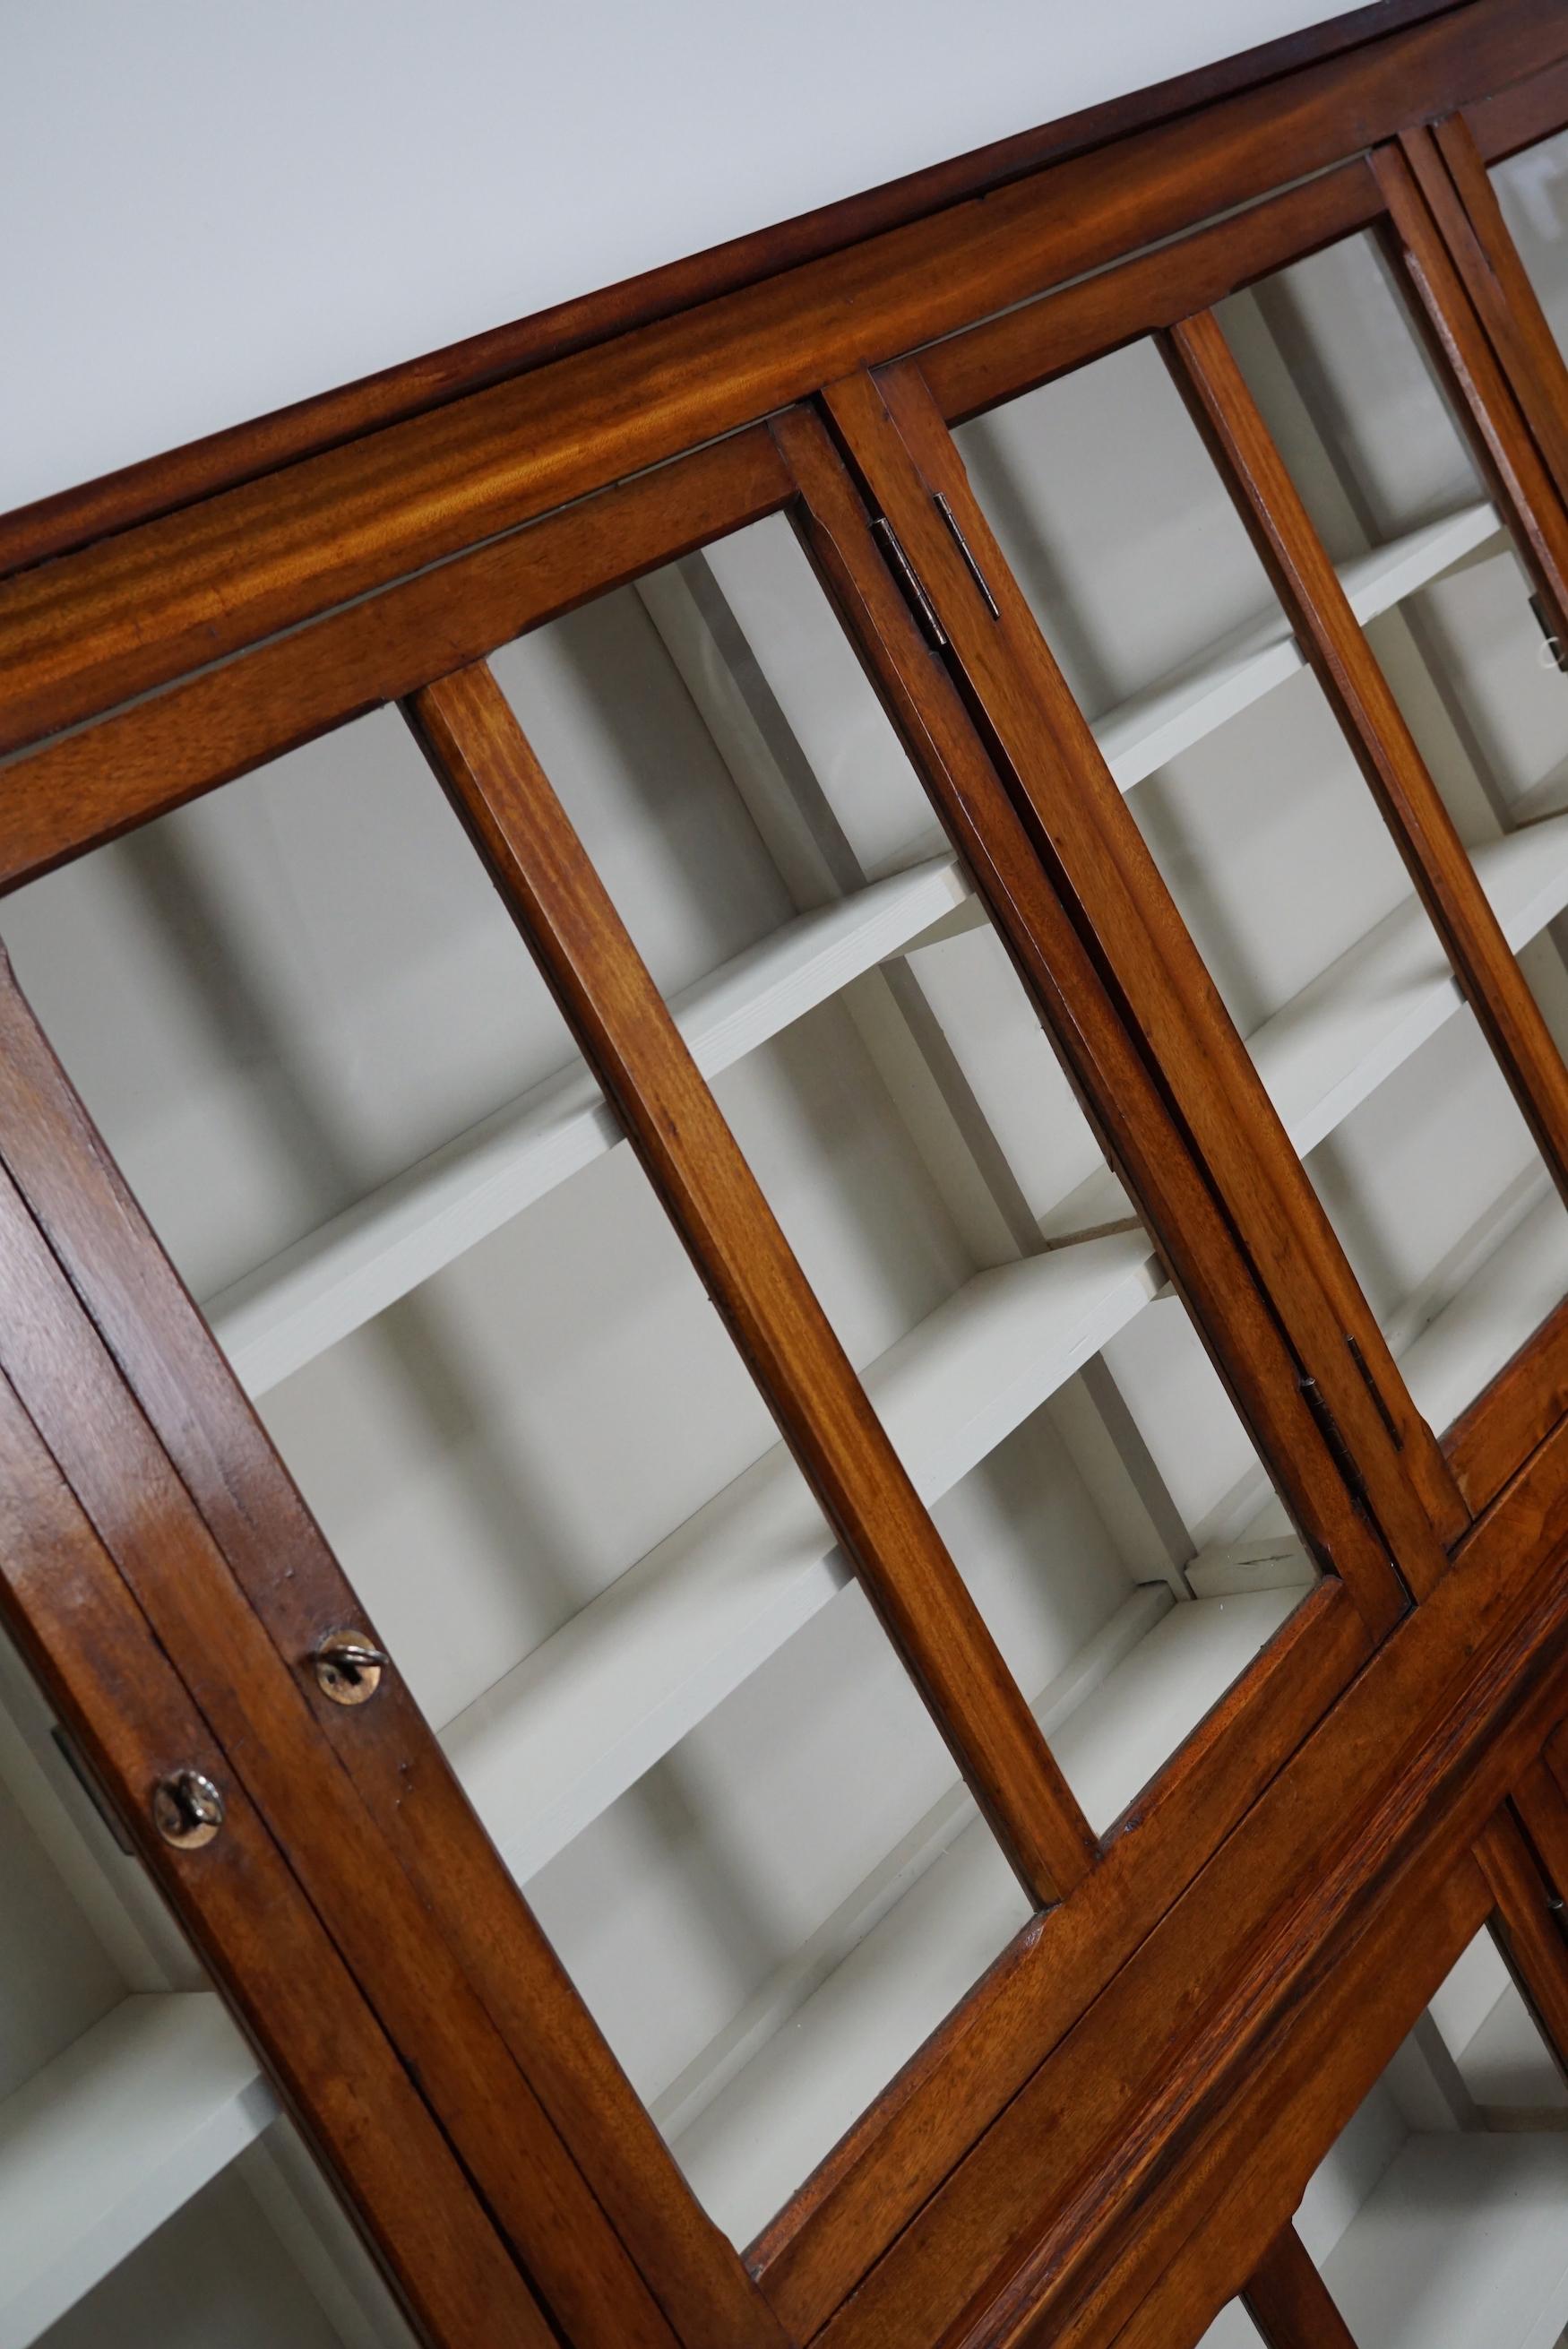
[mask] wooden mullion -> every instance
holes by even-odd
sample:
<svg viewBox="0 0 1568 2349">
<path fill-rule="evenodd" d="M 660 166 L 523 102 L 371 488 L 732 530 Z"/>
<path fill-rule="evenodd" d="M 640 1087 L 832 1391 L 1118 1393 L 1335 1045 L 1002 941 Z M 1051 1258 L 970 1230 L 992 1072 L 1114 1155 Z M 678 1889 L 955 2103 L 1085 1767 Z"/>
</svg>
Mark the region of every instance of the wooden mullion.
<svg viewBox="0 0 1568 2349">
<path fill-rule="evenodd" d="M 450 1945 L 528 2085 L 490 2053 L 490 2084 L 506 2135 L 519 2142 L 535 2127 L 534 2095 L 688 2349 L 778 2349 L 778 2330 L 731 2246 L 703 2212 L 496 1852 L 397 1669 L 387 1673 L 374 1705 L 346 1710 L 322 1694 L 309 1660 L 324 1633 L 349 1623 L 374 1630 L 200 1316 L 82 1109 L 0 955 L 0 1159 L 261 1625 L 303 1691 L 325 1753 L 348 1775 L 383 1840 L 331 1821 L 335 1775 L 305 1780 L 310 1830 L 324 1825 L 335 1865 L 349 1848 L 377 1885 L 407 1872 L 427 1919 L 439 1925 L 426 1959 L 424 1999 L 438 2015 L 463 2001 L 429 1986 Z M 34 1360 L 36 1410 L 53 1418 L 60 1448 L 80 1450 L 84 1489 L 101 1473 L 94 1454 L 112 1417 L 136 1435 L 110 1385 L 95 1421 L 85 1402 L 103 1371 L 99 1356 L 72 1335 L 73 1300 L 57 1288 L 57 1312 L 15 1310 L 0 1330 L 0 1344 L 39 1343 L 54 1319 L 56 1337 Z M 557 2169 L 573 2200 L 562 2235 L 613 2281 L 624 2268 L 620 2243 L 598 2240 L 598 2213 L 569 2170 Z M 222 1570 L 201 1534 L 182 1579 L 220 1598 Z M 140 1438 L 129 1491 L 156 1490 L 168 1475 Z M 26 1265 L 40 1278 L 31 1231 L 20 1224 L 11 1268 L 12 1293 Z M 261 1691 L 272 1679 L 241 1618 L 249 1659 L 240 1682 Z M 552 2196 L 534 2188 L 529 2225 L 542 2220 Z M 618 2348 L 640 2320 L 624 2312 L 611 2330 Z M 558 2167 L 561 2153 L 541 2134 L 545 2158 Z M 110 1477 L 104 1493 L 113 1506 L 121 1487 Z M 286 1744 L 275 1724 L 262 1742 Z M 363 1907 L 350 1878 L 344 1897 Z M 209 1630 L 201 1651 L 219 1652 Z"/>
<path fill-rule="evenodd" d="M 1313 1547 L 1331 1559 L 1374 1628 L 1386 1625 L 1389 1599 L 1387 1562 L 1357 1516 L 1299 1391 L 1299 1372 L 1175 1119 L 1116 1010 L 1103 979 L 1034 848 L 942 665 L 930 656 L 875 546 L 864 510 L 819 419 L 799 410 L 775 426 L 801 490 L 807 543 L 988 913 L 1064 1065 L 1096 1137 L 1145 1212 L 1175 1283 L 1265 1457 L 1274 1463 Z"/>
<path fill-rule="evenodd" d="M 1098 747 L 974 496 L 956 448 L 914 367 L 908 365 L 830 386 L 826 399 L 854 461 L 936 603 L 966 690 L 1006 768 L 1010 792 L 1031 837 L 1074 906 L 1097 963 L 1120 995 L 1301 1361 L 1351 1448 L 1384 1534 L 1413 1589 L 1429 1590 L 1443 1568 L 1442 1540 L 1456 1538 L 1469 1517 L 1431 1434 L 1410 1401 L 1323 1210 Z M 994 617 L 934 501 L 944 497 L 996 602 Z"/>
<path fill-rule="evenodd" d="M 1451 392 L 1475 456 L 1556 633 L 1568 642 L 1568 520 L 1535 442 L 1404 152 L 1391 143 L 1373 150 L 1372 163 L 1389 212 L 1380 231 L 1399 278 L 1411 292 L 1411 312 L 1440 376 Z"/>
<path fill-rule="evenodd" d="M 1432 777 L 1212 311 L 1205 311 L 1175 326 L 1163 342 L 1172 371 L 1263 561 L 1302 647 L 1367 780 L 1471 1009 L 1510 1085 L 1558 1188 L 1568 1197 L 1568 1070 L 1519 967 Z"/>
<path fill-rule="evenodd" d="M 1488 1822 L 1473 1847 L 1497 1905 L 1496 1922 L 1505 1957 L 1561 2070 L 1568 2066 L 1568 1946 L 1560 1920 L 1568 1876 L 1568 1806 L 1546 1764 L 1537 1760 L 1515 1783 L 1509 1806 Z"/>
<path fill-rule="evenodd" d="M 463 2349 L 501 2336 L 523 2349 L 553 2349 L 559 2339 L 407 2069 L 407 2051 L 394 2048 L 216 1736 L 61 1475 L 10 1381 L 0 1372 L 0 1613 L 51 1706 L 79 1748 L 196 1951 L 232 2005 L 293 2116 L 381 2257 L 423 2340 L 434 2349 Z M 151 1828 L 151 1790 L 170 1771 L 196 1768 L 219 1786 L 226 1812 L 219 1837 L 200 1853 L 175 1853 Z"/>
<path fill-rule="evenodd" d="M 1357 2345 L 1323 2279 L 1293 2224 L 1280 2232 L 1249 2278 L 1241 2297 L 1269 2349 L 1357 2349 Z"/>
<path fill-rule="evenodd" d="M 1447 244 L 1448 250 L 1538 447 L 1560 499 L 1568 499 L 1568 367 L 1510 231 L 1480 153 L 1463 117 L 1455 115 L 1428 129 L 1401 133 L 1399 145 Z"/>
<path fill-rule="evenodd" d="M 370 1813 L 350 1769 L 315 1726 L 304 1690 L 310 1657 L 285 1660 L 272 1643 L 113 1365 L 15 1185 L 0 1174 L 0 1250 L 8 1310 L 0 1325 L 0 1365 L 170 1659 L 233 1757 L 233 1775 L 290 1857 L 290 1863 L 387 2032 L 411 2066 L 487 2205 L 520 2251 L 542 2294 L 581 2349 L 674 2349 L 676 2337 L 578 2165 L 510 2053 L 449 1939 L 407 1877 L 401 1854 Z"/>
<path fill-rule="evenodd" d="M 790 1447 L 1023 1886 L 1037 1906 L 1048 1905 L 1088 1873 L 1097 1841 L 807 1281 L 653 982 L 488 666 L 478 663 L 425 689 L 409 704 L 409 719 L 610 1099 Z"/>
</svg>

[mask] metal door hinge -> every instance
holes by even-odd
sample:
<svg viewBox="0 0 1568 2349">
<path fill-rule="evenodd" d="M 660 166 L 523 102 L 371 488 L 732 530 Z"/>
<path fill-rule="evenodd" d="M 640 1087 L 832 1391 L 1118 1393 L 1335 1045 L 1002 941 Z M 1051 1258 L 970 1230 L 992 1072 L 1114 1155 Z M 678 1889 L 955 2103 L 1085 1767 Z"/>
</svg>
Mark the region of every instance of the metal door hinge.
<svg viewBox="0 0 1568 2349">
<path fill-rule="evenodd" d="M 1370 1515 L 1369 1496 L 1360 1469 L 1337 1422 L 1315 1379 L 1304 1375 L 1298 1379 L 1298 1386 L 1341 1475 L 1357 1506 Z"/>
<path fill-rule="evenodd" d="M 993 619 L 1000 621 L 1001 612 L 988 583 L 963 532 L 944 493 L 938 492 L 934 493 L 935 504 Z"/>
<path fill-rule="evenodd" d="M 1369 1392 L 1376 1408 L 1396 1451 L 1402 1449 L 1402 1438 L 1387 1400 L 1370 1368 L 1356 1338 L 1346 1333 L 1346 1342 L 1353 1361 Z"/>
<path fill-rule="evenodd" d="M 948 641 L 924 588 L 892 524 L 885 517 L 878 517 L 872 523 L 872 531 L 885 547 L 908 602 L 932 649 L 940 651 L 945 648 Z"/>
</svg>

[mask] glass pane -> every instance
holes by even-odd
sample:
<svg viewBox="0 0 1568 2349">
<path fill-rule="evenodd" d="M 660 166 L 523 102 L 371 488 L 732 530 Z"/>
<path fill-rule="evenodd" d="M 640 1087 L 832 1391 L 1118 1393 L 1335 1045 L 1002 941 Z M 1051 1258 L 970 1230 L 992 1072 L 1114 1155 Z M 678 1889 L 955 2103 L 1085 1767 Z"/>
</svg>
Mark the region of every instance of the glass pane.
<svg viewBox="0 0 1568 2349">
<path fill-rule="evenodd" d="M 1492 2344 L 1555 2344 L 1568 2320 L 1568 2108 L 1547 2098 L 1557 2067 L 1483 1931 L 1464 1957 L 1314 2176 L 1297 2225 L 1360 2349 L 1492 2349 Z M 1511 2101 L 1492 2107 L 1479 2101 L 1477 2085 L 1504 2090 Z"/>
<path fill-rule="evenodd" d="M 827 1528 L 464 836 L 397 719 L 368 718 L 20 893 L 4 925 L 22 984 L 244 1381 L 514 1874 L 700 2192 L 738 2241 L 750 2237 L 1016 1934 L 1027 1905 Z M 1106 1833 L 1313 1587 L 1316 1570 L 1072 1098 L 1056 1060 L 789 527 L 764 523 L 501 650 L 493 664 L 1091 1822 Z"/>
<path fill-rule="evenodd" d="M 1259 2349 L 1264 2339 L 1239 2299 L 1229 2302 L 1202 2335 L 1199 2349 Z"/>
<path fill-rule="evenodd" d="M 1460 424 L 1373 241 L 1357 237 L 1314 256 L 1227 305 L 1224 321 L 1318 529 L 1357 592 L 1370 642 L 1555 1042 L 1568 1043 L 1568 679 L 1554 659 L 1511 535 L 1500 525 Z M 1467 1013 L 1454 1031 L 1466 1039 L 1475 1120 L 1460 1148 L 1438 1143 L 1467 1206 L 1456 1270 L 1471 1300 L 1418 1348 L 1413 1378 L 1430 1381 L 1425 1404 L 1435 1418 L 1452 1414 L 1527 1337 L 1568 1288 L 1568 1231 L 1545 1165 L 1491 1078 Z M 1462 1076 L 1444 1133 L 1461 1134 Z M 1454 1270 L 1439 1274 L 1439 1313 L 1455 1287 Z"/>
<path fill-rule="evenodd" d="M 1305 667 L 1247 534 L 1153 347 L 1140 343 L 972 422 L 957 435 L 973 480 L 1148 843 L 1426 1413 L 1440 1429 L 1465 1406 L 1568 1289 L 1568 1218 L 1323 694 Z M 1356 555 L 1358 605 L 1367 613 L 1495 536 L 1495 519 L 1484 506 L 1402 320 L 1383 317 L 1397 361 L 1414 360 L 1415 392 L 1378 343 L 1367 362 L 1384 404 L 1372 412 L 1402 476 L 1355 544 L 1396 543 L 1398 559 Z M 1568 902 L 1568 849 L 1539 834 L 1501 872 L 1522 944 Z M 1288 461 L 1299 452 L 1282 429 L 1305 398 L 1306 367 L 1283 333 L 1267 382 Z M 1227 305 L 1226 331 L 1255 382 L 1270 287 L 1249 307 Z M 1441 438 L 1434 455 L 1418 394 L 1434 407 Z M 1313 483 L 1326 503 L 1338 481 L 1320 460 Z M 1348 522 L 1329 548 L 1345 558 Z"/>
<path fill-rule="evenodd" d="M 1491 176 L 1507 223 L 1559 343 L 1568 349 L 1568 130 L 1564 130 L 1507 160 L 1493 169 Z"/>
<path fill-rule="evenodd" d="M 412 2337 L 362 2248 L 139 1865 L 123 1854 L 66 1761 L 46 1707 L 12 1647 L 0 1639 L 0 2337 L 16 2349 L 36 2340 L 54 2349 L 200 2349 L 221 2341 L 251 2349 L 411 2349 Z"/>
</svg>

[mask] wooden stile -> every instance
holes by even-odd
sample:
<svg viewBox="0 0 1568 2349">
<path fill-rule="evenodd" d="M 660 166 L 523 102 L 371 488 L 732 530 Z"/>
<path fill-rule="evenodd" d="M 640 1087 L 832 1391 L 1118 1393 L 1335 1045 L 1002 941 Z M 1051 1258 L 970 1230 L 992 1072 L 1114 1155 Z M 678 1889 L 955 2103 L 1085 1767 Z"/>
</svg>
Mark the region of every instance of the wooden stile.
<svg viewBox="0 0 1568 2349">
<path fill-rule="evenodd" d="M 1302 2198 L 1473 1936 L 1489 1928 L 1557 2064 L 1568 2060 L 1568 1261 L 1547 1253 L 1489 1332 L 1482 1392 L 1431 1381 L 1430 1342 L 1454 1311 L 1508 1288 L 1504 1252 L 1568 1195 L 1568 1076 L 1521 958 L 1568 910 L 1568 861 L 1532 792 L 1528 823 L 1467 849 L 1365 631 L 1511 533 L 1548 620 L 1568 640 L 1568 370 L 1487 168 L 1568 125 L 1568 26 L 1557 0 L 1394 0 L 215 438 L 0 522 L 0 889 L 17 890 L 355 720 L 395 706 L 581 1054 L 583 1164 L 628 1143 L 826 1523 L 790 1597 L 592 1796 L 602 1817 L 832 1599 L 842 1555 L 944 1743 L 957 1776 L 929 1816 L 649 2109 L 454 1767 L 90 1117 L 8 964 L 0 969 L 0 1620 L 242 2033 L 258 2112 L 270 2087 L 351 2215 L 397 2308 L 436 2349 L 1186 2349 L 1238 2297 L 1271 2349 L 1357 2337 Z M 1284 610 L 1202 657 L 1222 682 L 1196 719 L 1153 718 L 1125 766 L 1107 742 L 1136 692 L 1091 724 L 1005 554 L 954 429 L 1143 338 L 1154 337 Z M 1277 1107 L 1267 1021 L 1245 1042 L 1126 802 L 1140 781 L 1305 666 L 1315 676 L 1452 968 L 1427 973 L 1397 909 L 1333 968 L 1390 998 L 1379 1031 L 1322 1116 Z M 1021 1275 L 1124 1248 L 1115 1316 L 985 1322 L 941 1393 L 992 1423 L 928 1491 L 892 1432 L 882 1356 L 858 1373 L 711 1089 L 716 1075 L 841 998 L 933 1192 L 976 1264 L 962 1294 L 1025 1298 Z M 526 689 L 490 659 L 519 639 L 621 592 L 707 730 L 791 917 L 662 993 Z M 1380 241 L 1493 508 L 1425 515 L 1364 555 L 1332 561 L 1215 309 L 1295 262 L 1369 233 Z M 1491 1202 L 1501 1237 L 1404 1322 L 1373 1311 L 1302 1162 L 1466 1005 L 1545 1164 L 1538 1187 Z M 744 2252 L 698 2198 L 698 2124 L 752 2064 L 848 2061 L 859 2026 L 813 2005 L 974 1827 L 1026 1897 Z M 1002 1442 L 1045 1427 L 1087 1493 L 1119 1451 L 1123 1609 L 1032 1705 L 932 1513 Z M 923 958 L 985 927 L 1130 1208 L 1058 1233 L 924 992 Z M 879 868 L 803 746 L 839 689 L 826 667 L 772 665 L 717 585 L 741 533 L 787 544 L 823 593 L 826 635 L 890 723 L 940 834 Z M 1258 1456 L 1201 1542 L 1109 1365 L 1142 1309 L 1185 1314 Z M 1158 1751 L 1097 1811 L 1066 1743 L 1122 1668 L 1264 1597 L 1274 1611 Z M 568 1656 L 659 1595 L 657 1550 L 515 1662 L 549 1725 L 548 1649 Z M 211 1849 L 175 1850 L 153 1824 L 154 1791 L 181 1768 L 220 1788 L 226 1815 Z M 346 1629 L 383 1656 L 375 1703 L 346 1706 L 321 1672 L 322 1641 Z M 317 1354 L 478 1244 L 472 1230 L 342 1310 Z M 757 1568 L 768 1521 L 737 1506 L 732 1585 Z M 0 2095 L 0 2249 L 15 2103 Z M 1271 1482 L 1289 1533 L 1253 1527 Z"/>
</svg>

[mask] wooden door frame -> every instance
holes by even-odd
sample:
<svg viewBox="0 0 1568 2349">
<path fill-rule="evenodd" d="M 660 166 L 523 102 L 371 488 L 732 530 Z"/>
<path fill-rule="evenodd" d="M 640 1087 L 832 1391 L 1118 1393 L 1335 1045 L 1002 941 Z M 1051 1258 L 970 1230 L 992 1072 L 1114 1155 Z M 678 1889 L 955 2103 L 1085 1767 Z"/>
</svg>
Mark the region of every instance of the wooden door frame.
<svg viewBox="0 0 1568 2349">
<path fill-rule="evenodd" d="M 1419 1896 L 1458 1930 L 1502 1878 L 1470 1855 L 1502 1801 L 1548 1832 L 1537 1764 L 1568 1712 L 1567 1317 L 1448 1434 L 1472 1522 L 1443 1515 L 1436 1473 L 1423 1482 L 1452 1563 L 1422 1570 L 1414 1530 L 1394 1541 L 1422 1602 L 1377 1645 L 1339 1585 L 1325 1584 L 1068 1898 L 1035 1922 L 740 2262 L 699 2210 L 535 1929 L 404 1692 L 348 1720 L 311 1693 L 314 1644 L 356 1604 L 7 980 L 0 989 L 0 1159 L 9 1206 L 5 1284 L 46 1309 L 10 1333 L 0 1419 L 17 1446 L 20 1534 L 69 1526 L 72 1575 L 55 1593 L 8 1559 L 0 1584 L 8 1619 L 433 2341 L 477 2341 L 474 2278 L 502 2297 L 521 2339 L 539 2311 L 571 2339 L 903 2349 L 913 2310 L 979 2343 L 1141 2341 L 1255 2271 L 1291 2213 L 1263 2195 L 1268 2244 L 1215 2220 L 1219 2151 L 1289 2187 L 1355 2083 L 1311 2054 Z M 1149 326 L 1155 288 L 1180 287 L 1187 315 L 1399 203 L 1398 252 L 1463 271 L 1456 229 L 1421 209 L 1427 122 L 1457 118 L 1487 161 L 1568 120 L 1568 25 L 1546 0 L 1389 0 L 1310 36 L 816 222 L 212 441 L 0 523 L 0 639 L 1 885 L 9 888 L 384 702 L 418 696 L 525 629 L 748 523 L 790 509 L 950 815 L 963 778 L 984 786 L 987 746 L 916 662 L 882 572 L 848 558 L 800 472 L 801 435 L 851 411 L 830 389 L 913 363 L 950 422 L 972 398 L 958 372 L 1051 319 L 1083 357 Z M 1004 791 L 974 836 L 996 865 L 991 911 L 1040 981 L 1077 953 L 1060 1015 L 1127 1050 L 1130 1082 L 1171 1072 L 1100 902 L 1007 833 L 1030 812 Z M 1315 1274 L 1260 1282 L 1295 1357 L 1329 1388 L 1384 1519 L 1405 1506 L 1378 1416 L 1322 1350 L 1339 1276 L 1320 1250 Z M 266 1898 L 358 2049 L 377 2100 L 376 2146 L 346 2142 L 298 1991 L 266 1970 L 242 1905 Z M 147 1787 L 173 1754 L 201 1756 L 233 1792 L 223 1849 L 250 1870 L 236 1910 L 221 1866 L 176 1865 L 146 1828 Z M 1269 1251 L 1243 1209 L 1247 1157 L 1203 1142 L 1202 1102 L 1189 1091 L 1145 1177 L 1191 1167 L 1250 1289 Z M 192 1613 L 84 1454 L 83 1367 L 128 1473 L 156 1482 L 201 1605 Z M 1517 438 L 1527 387 L 1482 318 L 1477 414 Z M 500 2138 L 522 2112 L 527 2152 L 554 2181 L 573 2241 L 521 2209 Z M 1550 452 L 1530 441 L 1515 469 L 1549 591 L 1568 579 L 1534 475 Z M 420 1935 L 443 1990 L 444 2073 L 404 2001 Z M 414 2147 L 444 2228 L 419 2232 L 384 2158 Z M 305 1795 L 319 1781 L 356 1853 L 335 1886 Z M 1195 1288 L 1202 1197 L 1159 1235 Z M 396 1929 L 371 1948 L 354 1899 L 372 1886 Z M 1118 1107 L 1086 1050 L 1079 1081 L 1106 1131 Z M 1323 1476 L 1321 1433 L 1299 1423 L 1288 1450 Z M 463 2106 L 461 2065 L 490 2062 L 491 2093 Z M 116 1656 L 156 1714 L 133 1716 L 109 1671 Z M 1000 889 L 1007 858 L 1032 893 L 1025 918 Z M 287 1724 L 272 1776 L 252 1748 Z M 1278 1195 L 1310 1212 L 1267 1147 Z M 1229 1344 L 1233 1317 L 1207 1306 L 1210 1338 Z M 1162 917 L 1140 883 L 1138 936 Z M 1254 1418 L 1271 1403 L 1234 1364 Z M 1401 1960 L 1405 2004 L 1426 1978 Z"/>
</svg>

